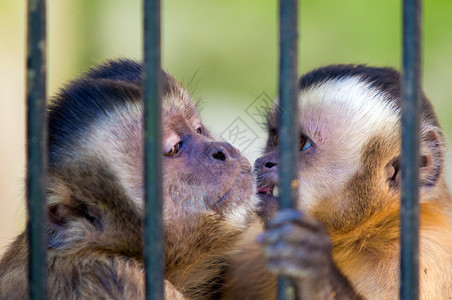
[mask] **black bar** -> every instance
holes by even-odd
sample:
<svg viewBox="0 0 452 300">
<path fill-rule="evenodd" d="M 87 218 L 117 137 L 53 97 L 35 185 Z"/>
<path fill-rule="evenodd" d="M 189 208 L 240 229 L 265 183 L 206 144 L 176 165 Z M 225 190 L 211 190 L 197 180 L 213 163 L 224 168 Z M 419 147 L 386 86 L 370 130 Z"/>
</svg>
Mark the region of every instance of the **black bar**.
<svg viewBox="0 0 452 300">
<path fill-rule="evenodd" d="M 299 142 L 298 117 L 298 99 L 297 95 L 298 61 L 297 57 L 298 51 L 298 0 L 280 0 L 280 61 L 279 94 L 280 113 L 279 126 L 279 159 L 280 165 L 279 169 L 280 205 L 280 209 L 296 207 L 298 188 L 297 174 L 298 168 L 298 146 Z M 287 278 L 280 277 L 278 284 L 278 299 L 293 299 L 294 291 Z"/>
<path fill-rule="evenodd" d="M 418 193 L 419 177 L 419 137 L 421 101 L 421 0 L 404 0 L 403 5 L 403 64 L 402 87 L 402 158 L 401 162 L 402 186 L 401 209 L 401 282 L 400 299 L 413 300 L 419 298 L 419 277 L 418 273 L 419 211 Z"/>
<path fill-rule="evenodd" d="M 47 291 L 47 261 L 46 256 L 47 240 L 46 227 L 47 221 L 45 191 L 45 184 L 47 161 L 47 132 L 46 109 L 46 5 L 45 0 L 28 0 L 27 75 L 26 74 L 27 89 L 27 172 L 28 227 L 29 249 L 29 291 L 30 299 L 46 299 Z"/>
<path fill-rule="evenodd" d="M 160 31 L 161 25 L 160 16 L 161 6 L 159 0 L 144 0 L 144 60 L 143 91 L 145 106 L 145 130 L 144 134 L 145 144 L 145 214 L 144 247 L 146 299 L 151 300 L 163 299 L 163 282 L 165 274 L 164 269 L 164 248 L 162 214 L 162 171 L 161 124 L 161 44 Z"/>
</svg>

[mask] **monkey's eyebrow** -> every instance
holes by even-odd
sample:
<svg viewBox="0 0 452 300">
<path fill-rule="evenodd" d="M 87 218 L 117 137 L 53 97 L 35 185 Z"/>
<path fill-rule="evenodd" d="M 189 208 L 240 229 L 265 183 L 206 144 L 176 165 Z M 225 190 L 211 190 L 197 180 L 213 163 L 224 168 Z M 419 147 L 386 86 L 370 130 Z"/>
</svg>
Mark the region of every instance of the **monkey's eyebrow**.
<svg viewBox="0 0 452 300">
<path fill-rule="evenodd" d="M 300 134 L 306 134 L 310 132 L 309 128 L 308 128 L 305 126 L 301 124 L 300 123 L 298 129 Z"/>
<path fill-rule="evenodd" d="M 299 127 L 300 132 L 300 136 L 303 136 L 307 138 L 312 142 L 317 143 L 315 142 L 319 142 L 319 139 L 322 139 L 322 131 L 320 126 L 316 123 L 311 123 L 313 124 L 308 124 L 308 126 L 305 124 L 300 124 Z"/>
</svg>

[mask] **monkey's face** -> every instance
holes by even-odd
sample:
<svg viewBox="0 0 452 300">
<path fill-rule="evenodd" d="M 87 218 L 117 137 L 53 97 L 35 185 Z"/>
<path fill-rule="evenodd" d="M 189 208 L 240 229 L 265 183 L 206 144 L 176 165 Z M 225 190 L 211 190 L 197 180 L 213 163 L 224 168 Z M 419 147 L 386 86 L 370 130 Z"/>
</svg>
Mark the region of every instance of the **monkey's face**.
<svg viewBox="0 0 452 300">
<path fill-rule="evenodd" d="M 386 167 L 399 153 L 398 140 L 399 116 L 385 100 L 383 94 L 378 94 L 366 83 L 355 77 L 340 81 L 328 81 L 300 92 L 301 103 L 299 117 L 299 156 L 298 163 L 299 193 L 298 204 L 299 208 L 315 216 L 327 211 L 329 215 L 345 215 L 359 208 L 365 210 L 366 203 L 372 203 L 375 196 L 385 194 L 392 195 L 394 191 L 389 188 L 388 179 L 397 175 L 397 169 Z M 264 155 L 255 161 L 255 171 L 257 176 L 258 194 L 261 199 L 260 215 L 265 219 L 271 216 L 278 208 L 278 133 L 277 129 L 278 117 L 277 111 L 275 107 L 270 113 L 268 119 L 268 139 Z M 384 148 L 378 145 L 385 144 Z"/>
<path fill-rule="evenodd" d="M 216 220 L 220 218 L 233 225 L 244 226 L 255 207 L 257 200 L 254 194 L 253 177 L 249 161 L 236 149 L 229 144 L 215 140 L 200 121 L 194 102 L 186 91 L 174 82 L 170 82 L 162 99 L 162 137 L 163 209 L 164 218 L 167 224 L 176 222 L 182 224 L 187 220 L 194 220 L 200 216 L 210 215 Z M 109 118 L 103 119 L 90 132 L 90 145 L 95 145 L 92 150 L 94 156 L 102 154 L 104 160 L 108 161 L 119 180 L 140 210 L 144 207 L 143 148 L 142 140 L 143 122 L 143 108 L 140 102 L 128 102 L 109 113 Z"/>
<path fill-rule="evenodd" d="M 63 91 L 50 113 L 49 122 L 49 217 L 53 244 L 67 246 L 85 240 L 98 244 L 112 243 L 122 251 L 129 251 L 136 256 L 141 256 L 142 222 L 145 201 L 144 174 L 143 114 L 144 110 L 140 80 L 140 66 L 132 62 L 119 61 L 109 63 L 89 73 L 86 77 L 76 81 Z M 167 261 L 177 261 L 179 265 L 193 262 L 192 255 L 212 253 L 213 249 L 223 249 L 246 228 L 249 218 L 255 210 L 257 199 L 254 195 L 253 179 L 250 162 L 229 144 L 214 140 L 199 119 L 195 104 L 187 92 L 168 74 L 162 71 L 162 97 L 161 101 L 162 123 L 162 148 L 160 153 L 163 163 L 163 216 L 167 249 Z"/>
<path fill-rule="evenodd" d="M 187 108 L 183 111 L 173 109 L 164 114 L 163 127 L 163 165 L 164 201 L 165 215 L 170 218 L 192 217 L 207 214 L 230 219 L 242 226 L 255 205 L 253 180 L 251 165 L 247 159 L 241 155 L 239 151 L 228 143 L 216 141 L 202 124 L 196 112 L 192 111 L 187 114 Z"/>
</svg>

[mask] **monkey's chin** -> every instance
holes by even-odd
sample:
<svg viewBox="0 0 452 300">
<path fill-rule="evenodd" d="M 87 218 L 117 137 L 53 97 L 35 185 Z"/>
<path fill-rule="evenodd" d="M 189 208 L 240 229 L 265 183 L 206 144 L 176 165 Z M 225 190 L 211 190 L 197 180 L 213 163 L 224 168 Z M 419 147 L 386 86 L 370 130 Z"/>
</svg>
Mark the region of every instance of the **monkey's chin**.
<svg viewBox="0 0 452 300">
<path fill-rule="evenodd" d="M 260 200 L 257 207 L 257 214 L 263 222 L 265 222 L 273 217 L 278 210 L 279 206 L 279 198 L 268 194 L 259 192 L 257 195 Z"/>
<path fill-rule="evenodd" d="M 213 209 L 218 212 L 223 212 L 228 211 L 239 206 L 250 206 L 250 208 L 256 204 L 249 201 L 252 197 L 254 189 L 253 182 L 253 178 L 251 172 L 241 172 L 232 185 L 230 189 L 226 191 L 226 193 L 219 198 L 214 205 Z"/>
<path fill-rule="evenodd" d="M 222 203 L 228 199 L 228 196 L 229 198 L 232 190 L 233 189 L 229 189 L 226 193 L 226 194 L 221 197 L 217 202 L 216 204 L 217 206 L 221 206 Z"/>
</svg>

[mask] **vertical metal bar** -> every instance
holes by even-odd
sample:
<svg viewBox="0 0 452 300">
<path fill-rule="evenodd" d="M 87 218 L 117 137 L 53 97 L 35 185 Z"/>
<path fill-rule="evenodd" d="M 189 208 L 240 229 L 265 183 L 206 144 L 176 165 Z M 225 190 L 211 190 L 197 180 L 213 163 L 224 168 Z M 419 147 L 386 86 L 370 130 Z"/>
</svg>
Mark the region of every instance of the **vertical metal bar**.
<svg viewBox="0 0 452 300">
<path fill-rule="evenodd" d="M 27 71 L 26 79 L 27 87 L 27 179 L 28 219 L 29 257 L 29 291 L 30 299 L 46 299 L 47 287 L 47 261 L 46 257 L 47 235 L 46 230 L 47 218 L 45 195 L 45 184 L 47 161 L 47 132 L 46 109 L 46 5 L 45 0 L 28 0 Z"/>
<path fill-rule="evenodd" d="M 160 33 L 161 25 L 160 16 L 161 6 L 159 0 L 144 0 L 144 60 L 143 91 L 145 107 L 145 130 L 144 134 L 145 152 L 145 218 L 144 241 L 144 248 L 146 299 L 158 300 L 163 298 L 164 262 L 164 253 L 162 215 L 162 192 L 161 129 L 161 43 Z"/>
<path fill-rule="evenodd" d="M 279 131 L 279 159 L 280 165 L 279 169 L 280 203 L 280 209 L 295 207 L 297 199 L 298 185 L 297 177 L 299 133 L 298 126 L 298 100 L 297 93 L 298 61 L 297 57 L 298 51 L 298 0 L 280 0 L 279 4 L 280 14 L 280 60 L 279 93 L 280 108 Z M 294 289 L 290 285 L 288 278 L 280 277 L 278 283 L 278 299 L 294 299 Z"/>
<path fill-rule="evenodd" d="M 400 294 L 401 299 L 418 299 L 419 293 L 418 257 L 419 213 L 418 191 L 419 179 L 419 140 L 421 96 L 421 0 L 404 0 L 403 5 L 403 64 L 402 87 L 402 158 L 401 162 L 402 186 L 401 213 L 401 286 Z"/>
</svg>

